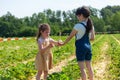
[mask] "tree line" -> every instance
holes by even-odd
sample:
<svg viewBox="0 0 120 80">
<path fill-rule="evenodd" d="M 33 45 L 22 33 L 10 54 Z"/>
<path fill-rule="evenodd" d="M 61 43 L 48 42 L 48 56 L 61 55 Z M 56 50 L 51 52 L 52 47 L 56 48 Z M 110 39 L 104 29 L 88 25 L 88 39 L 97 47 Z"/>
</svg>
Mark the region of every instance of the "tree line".
<svg viewBox="0 0 120 80">
<path fill-rule="evenodd" d="M 70 33 L 75 23 L 76 24 L 78 22 L 77 17 L 75 15 L 75 8 L 74 10 L 62 11 L 60 10 L 54 11 L 50 9 L 47 9 L 42 12 L 32 14 L 32 16 L 30 17 L 18 18 L 13 15 L 9 12 L 6 14 L 0 17 L 0 37 L 23 37 L 32 36 L 36 36 L 36 33 L 38 29 L 38 25 L 42 23 L 48 23 L 51 27 L 51 35 L 59 35 L 59 34 L 61 31 L 62 35 L 66 35 L 66 33 Z M 120 30 L 120 6 L 106 6 L 106 7 L 99 10 L 95 8 L 90 7 L 91 12 L 91 16 L 90 17 L 93 21 L 96 33 L 97 32 L 107 32 L 116 30 Z"/>
</svg>

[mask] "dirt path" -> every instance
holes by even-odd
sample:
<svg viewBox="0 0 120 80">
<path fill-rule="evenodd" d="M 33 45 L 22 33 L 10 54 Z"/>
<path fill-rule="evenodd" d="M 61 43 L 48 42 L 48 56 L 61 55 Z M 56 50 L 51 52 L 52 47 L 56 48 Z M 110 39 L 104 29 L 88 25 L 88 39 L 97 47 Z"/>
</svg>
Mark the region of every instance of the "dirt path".
<svg viewBox="0 0 120 80">
<path fill-rule="evenodd" d="M 97 61 L 96 65 L 95 63 L 93 67 L 95 71 L 94 73 L 95 79 L 96 80 L 105 80 L 106 75 L 107 77 L 106 73 L 106 69 L 108 64 L 110 64 L 110 58 L 107 56 L 106 51 L 107 51 L 109 46 L 108 46 L 107 42 L 106 42 L 101 49 L 100 59 L 98 63 Z"/>
<path fill-rule="evenodd" d="M 55 72 L 61 72 L 62 71 L 62 67 L 67 65 L 68 62 L 74 59 L 75 59 L 75 55 L 70 56 L 68 59 L 65 59 L 60 62 L 55 66 L 53 67 L 54 68 L 50 70 L 49 73 L 50 74 L 54 73 Z M 35 77 L 31 78 L 33 79 L 29 79 L 31 80 L 35 80 Z M 43 76 L 42 75 L 42 77 L 43 77 Z"/>
<path fill-rule="evenodd" d="M 74 59 L 75 59 L 75 55 L 72 55 L 72 56 L 67 59 L 66 59 L 62 61 L 58 64 L 52 69 L 49 71 L 49 74 L 51 74 L 55 72 L 61 72 L 62 71 L 62 67 L 67 65 L 68 62 Z"/>
</svg>

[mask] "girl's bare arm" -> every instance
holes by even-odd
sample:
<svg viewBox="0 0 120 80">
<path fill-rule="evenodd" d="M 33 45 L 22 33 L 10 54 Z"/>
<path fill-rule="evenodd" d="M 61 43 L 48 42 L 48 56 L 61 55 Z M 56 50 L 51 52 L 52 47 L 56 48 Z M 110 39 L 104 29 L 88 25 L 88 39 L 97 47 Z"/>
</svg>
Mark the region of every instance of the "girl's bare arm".
<svg viewBox="0 0 120 80">
<path fill-rule="evenodd" d="M 75 29 L 73 29 L 69 36 L 67 38 L 64 42 L 64 44 L 65 44 L 70 41 L 73 37 L 73 35 L 74 37 L 77 32 Z"/>
<path fill-rule="evenodd" d="M 51 42 L 49 43 L 56 45 L 57 46 L 59 42 L 60 41 L 57 41 L 53 39 L 49 41 Z"/>
<path fill-rule="evenodd" d="M 41 53 L 45 53 L 46 50 L 53 47 L 55 45 L 51 44 L 47 45 L 49 46 L 43 47 L 43 46 L 40 42 L 38 46 L 39 46 L 39 52 Z"/>
</svg>

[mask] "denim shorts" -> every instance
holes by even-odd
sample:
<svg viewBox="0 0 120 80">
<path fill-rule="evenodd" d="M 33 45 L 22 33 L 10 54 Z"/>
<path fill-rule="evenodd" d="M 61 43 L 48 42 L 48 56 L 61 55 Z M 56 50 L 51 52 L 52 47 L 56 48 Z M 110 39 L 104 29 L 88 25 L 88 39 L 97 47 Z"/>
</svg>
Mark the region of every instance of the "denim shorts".
<svg viewBox="0 0 120 80">
<path fill-rule="evenodd" d="M 92 59 L 92 55 L 91 51 L 87 52 L 88 51 L 76 51 L 76 55 L 77 61 L 90 61 Z"/>
</svg>

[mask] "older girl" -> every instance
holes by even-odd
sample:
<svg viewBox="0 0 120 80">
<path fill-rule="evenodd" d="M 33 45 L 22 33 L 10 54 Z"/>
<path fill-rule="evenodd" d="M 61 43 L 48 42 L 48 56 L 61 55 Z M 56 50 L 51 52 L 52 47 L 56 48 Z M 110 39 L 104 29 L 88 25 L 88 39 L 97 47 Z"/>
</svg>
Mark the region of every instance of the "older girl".
<svg viewBox="0 0 120 80">
<path fill-rule="evenodd" d="M 85 65 L 84 65 L 85 63 L 88 71 L 89 76 L 89 80 L 93 80 L 93 73 L 91 64 L 92 54 L 91 48 L 90 39 L 93 40 L 94 40 L 95 35 L 94 33 L 94 29 L 91 19 L 89 18 L 90 14 L 90 11 L 88 7 L 82 6 L 84 7 L 81 7 L 76 10 L 76 15 L 79 21 L 77 24 L 76 23 L 71 33 L 68 37 L 64 42 L 59 44 L 59 45 L 63 45 L 65 44 L 73 38 L 73 36 L 76 36 L 76 43 L 75 41 L 76 49 L 76 56 L 78 63 L 78 64 L 80 68 L 82 79 L 82 80 L 86 80 L 86 79 Z M 90 34 L 90 38 L 89 36 Z"/>
</svg>

